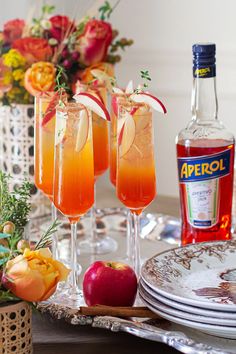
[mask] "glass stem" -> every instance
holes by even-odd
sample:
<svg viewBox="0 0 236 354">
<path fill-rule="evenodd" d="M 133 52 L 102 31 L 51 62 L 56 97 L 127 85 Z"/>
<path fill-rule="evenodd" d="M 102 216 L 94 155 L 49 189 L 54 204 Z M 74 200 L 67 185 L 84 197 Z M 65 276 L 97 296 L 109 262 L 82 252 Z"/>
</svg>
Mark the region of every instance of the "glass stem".
<svg viewBox="0 0 236 354">
<path fill-rule="evenodd" d="M 76 294 L 78 290 L 77 270 L 77 222 L 73 223 L 71 223 L 71 285 L 71 290 L 72 294 Z"/>
<path fill-rule="evenodd" d="M 132 259 L 132 266 L 135 271 L 137 277 L 139 280 L 140 272 L 140 246 L 139 242 L 140 228 L 140 219 L 138 214 L 132 213 L 134 223 L 134 227 L 132 241 L 132 249 L 131 247 L 132 253 L 131 257 Z"/>
<path fill-rule="evenodd" d="M 126 223 L 126 256 L 129 264 L 130 263 L 132 262 L 131 255 L 131 250 L 132 244 L 131 246 L 132 236 L 132 218 L 130 210 L 127 210 Z"/>
<path fill-rule="evenodd" d="M 90 213 L 91 223 L 91 231 L 90 240 L 91 244 L 95 247 L 96 246 L 98 241 L 97 238 L 97 231 L 96 214 L 96 184 L 94 184 L 94 204 L 91 209 Z"/>
<path fill-rule="evenodd" d="M 52 254 L 54 259 L 58 259 L 59 254 L 58 249 L 58 232 L 55 232 L 52 237 Z M 53 203 L 51 203 L 51 214 L 52 224 L 57 218 L 57 210 Z"/>
</svg>

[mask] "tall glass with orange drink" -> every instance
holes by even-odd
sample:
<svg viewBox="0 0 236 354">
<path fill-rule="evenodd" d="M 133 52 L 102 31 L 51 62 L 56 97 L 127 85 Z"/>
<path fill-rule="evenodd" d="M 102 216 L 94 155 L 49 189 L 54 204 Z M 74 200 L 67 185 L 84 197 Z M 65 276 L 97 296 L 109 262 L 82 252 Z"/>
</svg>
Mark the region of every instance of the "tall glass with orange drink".
<svg viewBox="0 0 236 354">
<path fill-rule="evenodd" d="M 109 123 L 94 112 L 92 112 L 93 140 L 94 162 L 94 173 L 95 181 L 108 169 L 109 165 Z M 80 242 L 80 247 L 81 253 L 88 254 L 105 254 L 113 251 L 116 249 L 117 245 L 115 241 L 109 237 L 104 237 L 97 234 L 96 211 L 95 204 L 91 209 L 91 233 L 90 237 Z M 91 84 L 79 84 L 77 88 L 77 92 L 85 92 L 90 94 L 100 101 L 105 108 L 107 105 L 107 90 L 105 85 L 97 84 Z"/>
<path fill-rule="evenodd" d="M 67 300 L 74 302 L 78 305 L 81 299 L 81 291 L 78 289 L 76 271 L 77 265 L 77 223 L 81 217 L 91 208 L 94 202 L 94 170 L 93 151 L 92 128 L 92 120 L 90 111 L 83 106 L 73 102 L 73 103 L 62 104 L 57 106 L 55 137 L 55 158 L 53 198 L 55 206 L 67 217 L 71 225 L 71 264 L 72 274 L 69 289 L 65 290 L 63 295 L 67 295 Z"/>
<path fill-rule="evenodd" d="M 53 184 L 54 162 L 54 139 L 55 131 L 56 111 L 56 107 L 59 101 L 59 99 L 66 102 L 66 94 L 63 92 L 57 92 L 52 91 L 48 92 L 43 92 L 35 98 L 35 141 L 34 146 L 35 150 L 34 173 L 35 183 L 38 189 L 39 189 L 52 201 L 53 195 Z M 56 235 L 54 235 L 52 248 L 54 256 L 57 257 L 57 244 Z M 56 218 L 56 210 L 52 202 L 52 218 L 54 222 Z"/>
<path fill-rule="evenodd" d="M 116 183 L 117 191 L 117 195 L 121 202 L 131 211 L 134 222 L 134 235 L 132 235 L 131 244 L 132 255 L 131 253 L 132 264 L 138 276 L 140 269 L 139 231 L 139 216 L 146 207 L 152 202 L 156 195 L 156 181 L 153 136 L 152 113 L 149 106 L 143 103 L 136 103 L 130 100 L 129 97 L 119 98 L 118 130 L 117 169 L 117 179 Z"/>
</svg>

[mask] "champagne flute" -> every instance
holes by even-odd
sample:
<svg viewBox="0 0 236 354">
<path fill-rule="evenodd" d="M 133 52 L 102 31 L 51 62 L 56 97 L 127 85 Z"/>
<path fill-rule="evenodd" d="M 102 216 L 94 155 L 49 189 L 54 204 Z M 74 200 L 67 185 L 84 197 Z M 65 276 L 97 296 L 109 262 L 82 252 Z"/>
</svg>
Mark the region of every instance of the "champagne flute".
<svg viewBox="0 0 236 354">
<path fill-rule="evenodd" d="M 99 177 L 107 171 L 109 164 L 109 137 L 108 122 L 100 117 L 94 112 L 92 112 L 93 138 L 94 164 L 95 190 L 96 190 L 96 182 Z M 117 243 L 110 237 L 106 236 L 98 235 L 97 229 L 96 214 L 96 201 L 91 209 L 91 232 L 90 237 L 85 240 L 81 241 L 79 245 L 82 254 L 104 254 L 109 253 L 115 251 L 117 247 Z M 78 92 L 86 92 L 93 95 L 95 97 L 106 107 L 107 105 L 107 90 L 105 86 L 101 84 L 92 85 L 81 84 L 81 82 L 77 88 Z"/>
<path fill-rule="evenodd" d="M 55 206 L 61 213 L 67 217 L 71 225 L 71 267 L 72 273 L 70 279 L 69 287 L 65 287 L 61 292 L 60 296 L 63 302 L 69 303 L 78 307 L 83 302 L 82 297 L 82 293 L 78 286 L 78 280 L 76 271 L 77 267 L 77 223 L 80 219 L 92 206 L 94 202 L 94 169 L 93 154 L 92 123 L 91 112 L 82 105 L 75 102 L 69 102 L 67 103 L 62 103 L 57 106 L 56 118 L 55 141 L 55 156 L 54 179 L 53 198 Z"/>
<path fill-rule="evenodd" d="M 42 92 L 39 96 L 35 97 L 35 143 L 34 176 L 36 186 L 50 199 L 51 203 L 52 221 L 55 221 L 57 216 L 56 209 L 52 203 L 53 195 L 53 184 L 54 162 L 54 142 L 56 114 L 56 107 L 60 99 L 62 101 L 66 101 L 67 97 L 66 93 L 63 91 L 59 92 L 49 91 L 47 92 Z M 52 245 L 52 250 L 54 258 L 58 258 L 58 246 L 57 233 L 53 236 Z"/>
<path fill-rule="evenodd" d="M 131 211 L 134 227 L 132 231 L 131 244 L 131 257 L 132 265 L 138 277 L 140 273 L 140 248 L 139 244 L 140 224 L 140 216 L 143 210 L 152 202 L 156 195 L 156 179 L 155 170 L 154 149 L 153 136 L 152 113 L 149 106 L 143 103 L 134 103 L 128 96 L 119 99 L 118 116 L 118 129 L 119 133 L 118 137 L 117 162 L 117 180 L 116 185 L 118 199 Z"/>
</svg>

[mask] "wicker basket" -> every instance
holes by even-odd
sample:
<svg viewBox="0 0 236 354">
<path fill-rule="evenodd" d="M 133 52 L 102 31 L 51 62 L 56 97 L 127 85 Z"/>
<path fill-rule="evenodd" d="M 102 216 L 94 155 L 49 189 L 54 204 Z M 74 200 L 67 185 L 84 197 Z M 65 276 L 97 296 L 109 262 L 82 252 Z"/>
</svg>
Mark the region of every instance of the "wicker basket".
<svg viewBox="0 0 236 354">
<path fill-rule="evenodd" d="M 28 105 L 18 104 L 14 106 L 0 106 L 0 167 L 3 171 L 8 173 L 13 177 L 10 185 L 11 189 L 21 183 L 26 176 L 34 184 L 34 105 Z M 45 204 L 45 198 L 41 192 L 34 186 L 32 190 L 32 204 L 39 209 L 34 212 L 35 216 L 39 216 L 42 214 L 40 206 Z"/>
<path fill-rule="evenodd" d="M 29 354 L 33 353 L 32 340 L 32 311 L 30 306 L 23 301 L 9 306 L 0 307 L 0 354 L 8 354 L 12 353 L 21 354 Z"/>
</svg>

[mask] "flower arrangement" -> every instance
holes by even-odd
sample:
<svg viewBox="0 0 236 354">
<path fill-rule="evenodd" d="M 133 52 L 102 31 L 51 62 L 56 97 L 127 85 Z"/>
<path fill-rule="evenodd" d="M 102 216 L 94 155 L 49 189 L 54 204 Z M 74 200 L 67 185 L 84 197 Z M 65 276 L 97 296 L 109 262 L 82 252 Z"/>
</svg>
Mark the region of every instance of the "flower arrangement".
<svg viewBox="0 0 236 354">
<path fill-rule="evenodd" d="M 59 68 L 63 68 L 63 83 L 64 81 L 72 94 L 75 90 L 75 85 L 77 80 L 87 83 L 91 80 L 91 70 L 96 69 L 103 71 L 109 75 L 113 76 L 113 64 L 121 60 L 118 50 L 123 50 L 134 42 L 125 38 L 117 39 L 118 31 L 113 29 L 111 24 L 107 21 L 116 5 L 112 8 L 108 1 L 98 9 L 98 18 L 94 17 L 86 17 L 77 23 L 76 21 L 66 16 L 59 15 L 53 16 L 54 6 L 44 5 L 42 8 L 42 12 L 39 18 L 34 18 L 30 24 L 21 19 L 10 20 L 4 24 L 3 30 L 0 34 L 0 84 L 1 100 L 3 104 L 20 103 L 27 104 L 33 101 L 33 96 L 42 91 L 54 90 L 55 86 L 55 79 Z"/>
<path fill-rule="evenodd" d="M 11 301 L 17 301 L 24 300 L 28 302 L 36 302 L 46 300 L 55 292 L 58 282 L 65 281 L 70 271 L 63 264 L 58 261 L 53 259 L 50 251 L 48 247 L 50 244 L 52 235 L 56 230 L 57 222 L 53 223 L 32 250 L 27 241 L 23 239 L 24 229 L 28 221 L 28 216 L 30 209 L 30 203 L 29 203 L 31 184 L 25 181 L 11 193 L 8 187 L 9 177 L 0 170 L 0 267 L 0 304 Z"/>
</svg>

